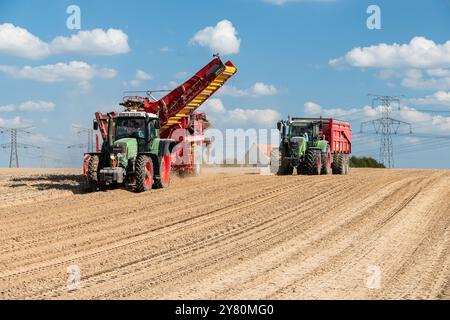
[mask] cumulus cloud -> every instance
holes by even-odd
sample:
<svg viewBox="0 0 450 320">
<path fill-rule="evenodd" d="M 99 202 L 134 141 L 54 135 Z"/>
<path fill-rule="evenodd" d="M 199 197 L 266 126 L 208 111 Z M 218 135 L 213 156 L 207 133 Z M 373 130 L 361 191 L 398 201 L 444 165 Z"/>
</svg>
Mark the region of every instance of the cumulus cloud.
<svg viewBox="0 0 450 320">
<path fill-rule="evenodd" d="M 72 61 L 68 63 L 60 63 L 44 65 L 34 67 L 30 66 L 26 66 L 21 68 L 0 65 L 0 72 L 8 74 L 15 79 L 23 79 L 41 82 L 59 82 L 67 80 L 82 81 L 88 81 L 96 77 L 108 79 L 114 78 L 117 73 L 114 69 L 103 68 L 99 68 L 81 61 Z"/>
<path fill-rule="evenodd" d="M 446 106 L 450 107 L 450 91 L 438 91 L 431 95 L 421 98 L 416 98 L 410 99 L 410 102 L 417 105 L 437 105 Z"/>
<path fill-rule="evenodd" d="M 135 75 L 135 79 L 131 80 L 132 81 L 125 82 L 125 86 L 135 87 L 139 87 L 140 86 L 146 81 L 153 80 L 154 78 L 152 75 L 144 71 L 139 69 L 140 70 L 137 70 Z"/>
<path fill-rule="evenodd" d="M 205 102 L 205 104 L 201 107 L 208 115 L 214 127 L 231 128 L 243 127 L 248 128 L 271 128 L 281 116 L 276 110 L 265 108 L 267 109 L 253 109 L 241 108 L 227 109 L 221 100 L 216 98 L 211 98 Z"/>
<path fill-rule="evenodd" d="M 105 31 L 101 29 L 96 29 L 85 31 L 81 31 L 69 37 L 58 36 L 48 43 L 43 41 L 25 29 L 9 23 L 0 24 L 0 54 L 6 54 L 31 59 L 42 59 L 52 55 L 69 53 L 72 54 L 98 55 L 110 55 L 126 53 L 130 51 L 128 43 L 128 36 L 121 30 L 111 28 Z"/>
<path fill-rule="evenodd" d="M 0 127 L 23 127 L 25 124 L 21 117 L 17 116 L 11 119 L 4 119 L 0 117 Z"/>
<path fill-rule="evenodd" d="M 45 112 L 49 112 L 53 110 L 54 110 L 55 105 L 53 102 L 43 101 L 26 101 L 26 102 L 16 105 L 12 104 L 4 105 L 0 105 L 0 111 L 6 112 L 21 111 Z"/>
<path fill-rule="evenodd" d="M 60 36 L 55 38 L 50 44 L 50 49 L 52 54 L 71 53 L 90 55 L 110 55 L 121 54 L 129 52 L 130 50 L 128 43 L 128 36 L 122 30 L 110 28 L 106 31 L 100 29 L 96 29 L 85 31 L 80 31 L 76 34 L 69 37 L 64 37 Z"/>
<path fill-rule="evenodd" d="M 204 47 L 208 47 L 212 53 L 219 53 L 225 55 L 232 54 L 236 54 L 240 52 L 240 47 L 241 39 L 239 39 L 237 31 L 231 22 L 227 20 L 219 21 L 215 27 L 209 26 L 197 32 L 194 36 L 189 42 L 192 43 L 197 44 Z"/>
<path fill-rule="evenodd" d="M 364 117 L 371 118 L 379 115 L 379 110 L 370 106 L 366 105 L 361 108 L 324 108 L 318 104 L 313 102 L 306 102 L 304 105 L 304 111 L 305 115 L 310 116 L 318 116 L 338 118 L 344 118 L 355 119 Z"/>
<path fill-rule="evenodd" d="M 421 37 L 414 37 L 409 43 L 403 44 L 381 44 L 360 48 L 355 48 L 348 52 L 342 57 L 330 60 L 329 64 L 335 67 L 343 67 L 347 66 L 359 68 L 376 68 L 380 69 L 377 75 L 380 79 L 386 80 L 393 79 L 397 79 L 401 85 L 408 88 L 428 90 L 446 90 L 450 89 L 450 40 L 442 44 L 438 44 L 431 40 Z"/>
<path fill-rule="evenodd" d="M 233 86 L 226 85 L 217 93 L 222 96 L 246 97 L 272 96 L 278 94 L 278 90 L 275 86 L 266 84 L 261 82 L 258 82 L 249 88 L 245 89 L 239 89 Z"/>
<path fill-rule="evenodd" d="M 333 66 L 347 65 L 352 67 L 373 68 L 429 68 L 450 67 L 450 40 L 442 44 L 436 44 L 435 42 L 424 37 L 414 37 L 408 44 L 387 44 L 383 43 L 367 47 L 357 47 L 348 52 L 342 57 L 330 60 L 329 63 Z"/>
<path fill-rule="evenodd" d="M 17 56 L 30 59 L 41 59 L 50 55 L 50 50 L 48 44 L 44 42 L 23 28 L 17 27 L 10 23 L 5 23 L 0 25 L 0 53 Z"/>
</svg>

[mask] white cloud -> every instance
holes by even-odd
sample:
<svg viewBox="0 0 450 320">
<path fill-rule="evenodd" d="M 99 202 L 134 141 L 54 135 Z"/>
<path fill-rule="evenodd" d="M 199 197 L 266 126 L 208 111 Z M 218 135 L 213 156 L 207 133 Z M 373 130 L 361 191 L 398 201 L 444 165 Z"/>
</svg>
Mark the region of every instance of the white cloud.
<svg viewBox="0 0 450 320">
<path fill-rule="evenodd" d="M 110 55 L 126 53 L 130 51 L 128 43 L 128 36 L 121 30 L 111 28 L 106 31 L 99 29 L 81 31 L 69 37 L 58 36 L 49 43 L 43 41 L 25 29 L 9 23 L 0 24 L 0 53 L 22 57 L 30 59 L 42 59 L 52 55 L 70 53 L 74 54 L 97 55 Z"/>
<path fill-rule="evenodd" d="M 171 50 L 168 46 L 164 46 L 164 47 L 159 48 L 159 51 L 163 53 L 166 53 L 171 51 Z"/>
<path fill-rule="evenodd" d="M 50 50 L 48 44 L 44 42 L 23 28 L 17 27 L 10 23 L 5 23 L 0 25 L 0 53 L 22 57 L 30 59 L 41 59 L 46 57 L 50 54 Z"/>
<path fill-rule="evenodd" d="M 231 22 L 227 20 L 219 21 L 215 27 L 209 26 L 197 32 L 194 36 L 190 41 L 190 43 L 194 43 L 204 47 L 208 47 L 212 53 L 217 53 L 225 55 L 230 54 L 235 54 L 239 53 L 241 40 L 238 37 L 237 31 Z"/>
<path fill-rule="evenodd" d="M 67 80 L 84 81 L 88 81 L 96 77 L 108 79 L 114 78 L 117 73 L 114 69 L 101 68 L 79 61 L 72 61 L 68 63 L 60 63 L 37 66 L 38 67 L 27 66 L 20 68 L 9 66 L 0 66 L 0 71 L 8 74 L 15 79 L 24 79 L 42 82 L 59 82 Z"/>
<path fill-rule="evenodd" d="M 125 86 L 134 87 L 138 87 L 142 85 L 144 83 L 142 82 L 148 81 L 154 79 L 154 77 L 146 72 L 142 70 L 137 70 L 135 75 L 135 79 L 129 81 L 124 83 Z"/>
<path fill-rule="evenodd" d="M 444 77 L 430 77 L 426 76 L 421 72 L 414 73 L 406 72 L 404 77 L 401 81 L 401 85 L 408 88 L 430 90 L 446 90 L 450 89 L 450 76 Z"/>
<path fill-rule="evenodd" d="M 421 105 L 439 105 L 446 106 L 450 107 L 450 91 L 446 92 L 447 91 L 438 91 L 431 95 L 422 98 L 418 98 L 410 99 L 410 102 L 414 104 Z"/>
<path fill-rule="evenodd" d="M 239 89 L 233 86 L 225 85 L 218 93 L 219 95 L 224 96 L 244 97 L 246 96 L 251 97 L 270 96 L 278 94 L 278 89 L 274 86 L 265 84 L 261 82 L 258 82 L 249 88 L 245 89 Z"/>
<path fill-rule="evenodd" d="M 211 98 L 205 102 L 201 109 L 206 112 L 211 121 L 213 126 L 225 128 L 235 128 L 239 127 L 252 128 L 269 128 L 273 127 L 277 120 L 281 118 L 281 115 L 276 110 L 270 109 L 247 109 L 241 108 L 227 109 L 221 100 L 216 98 Z"/>
<path fill-rule="evenodd" d="M 442 44 L 437 44 L 433 41 L 420 36 L 413 38 L 408 44 L 387 44 L 383 43 L 367 47 L 357 47 L 348 52 L 342 57 L 330 60 L 329 63 L 334 66 L 338 66 L 347 65 L 352 67 L 367 68 L 371 67 L 380 68 L 435 68 L 450 67 L 450 40 Z"/>
<path fill-rule="evenodd" d="M 153 78 L 153 76 L 149 74 L 142 70 L 137 70 L 136 73 L 136 79 L 138 80 L 145 81 L 152 80 Z"/>
<path fill-rule="evenodd" d="M 355 119 L 363 117 L 372 118 L 379 115 L 379 113 L 377 109 L 370 106 L 365 106 L 361 108 L 324 108 L 318 104 L 313 102 L 306 102 L 303 107 L 305 115 L 310 116 L 316 116 L 344 118 Z"/>
<path fill-rule="evenodd" d="M 0 127 L 23 127 L 25 124 L 21 117 L 17 116 L 11 119 L 6 119 L 0 118 Z"/>
<path fill-rule="evenodd" d="M 128 43 L 128 36 L 122 30 L 110 28 L 106 31 L 100 29 L 96 29 L 85 31 L 80 31 L 76 34 L 69 37 L 64 37 L 60 36 L 55 38 L 50 44 L 51 52 L 54 54 L 69 53 L 73 53 L 91 55 L 110 55 L 121 54 L 129 52 L 130 50 Z"/>
<path fill-rule="evenodd" d="M 21 111 L 45 112 L 49 112 L 53 110 L 54 110 L 55 105 L 53 102 L 43 101 L 27 101 L 18 105 L 14 105 L 12 104 L 0 106 L 0 111 L 6 112 Z"/>
</svg>

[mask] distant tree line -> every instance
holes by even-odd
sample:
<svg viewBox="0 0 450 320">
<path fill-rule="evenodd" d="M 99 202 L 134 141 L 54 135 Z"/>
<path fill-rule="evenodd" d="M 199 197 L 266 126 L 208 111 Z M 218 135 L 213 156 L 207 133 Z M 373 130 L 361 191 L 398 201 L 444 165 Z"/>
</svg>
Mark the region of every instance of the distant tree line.
<svg viewBox="0 0 450 320">
<path fill-rule="evenodd" d="M 350 159 L 350 167 L 359 168 L 385 168 L 385 166 L 381 163 L 380 163 L 376 160 L 370 157 L 360 157 L 352 156 Z"/>
</svg>

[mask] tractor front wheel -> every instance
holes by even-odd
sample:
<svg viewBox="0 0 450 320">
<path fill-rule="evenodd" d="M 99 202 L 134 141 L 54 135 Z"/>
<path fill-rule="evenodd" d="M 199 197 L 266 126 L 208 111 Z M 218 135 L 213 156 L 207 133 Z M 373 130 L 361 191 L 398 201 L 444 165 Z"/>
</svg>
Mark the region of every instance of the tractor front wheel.
<svg viewBox="0 0 450 320">
<path fill-rule="evenodd" d="M 306 171 L 308 175 L 320 175 L 322 167 L 321 154 L 318 150 L 307 150 L 305 156 L 305 163 Z"/>
<path fill-rule="evenodd" d="M 149 191 L 152 187 L 153 183 L 153 164 L 152 160 L 149 156 L 143 155 L 138 155 L 135 166 L 136 168 L 136 191 L 139 192 Z"/>
</svg>

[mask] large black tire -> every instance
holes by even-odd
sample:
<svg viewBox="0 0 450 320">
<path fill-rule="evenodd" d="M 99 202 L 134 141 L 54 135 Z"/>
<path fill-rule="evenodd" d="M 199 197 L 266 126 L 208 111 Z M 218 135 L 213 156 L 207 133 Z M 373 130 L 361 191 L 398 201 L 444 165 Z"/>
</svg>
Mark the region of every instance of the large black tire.
<svg viewBox="0 0 450 320">
<path fill-rule="evenodd" d="M 348 154 L 347 153 L 344 157 L 345 165 L 345 173 L 346 175 L 350 173 L 350 159 Z"/>
<path fill-rule="evenodd" d="M 87 178 L 87 187 L 90 191 L 94 192 L 98 190 L 99 184 L 98 173 L 100 158 L 99 160 L 99 156 L 95 155 L 92 155 L 89 160 L 86 174 Z"/>
<path fill-rule="evenodd" d="M 321 152 L 317 150 L 312 150 L 310 149 L 306 151 L 305 158 L 305 164 L 304 162 L 306 173 L 309 175 L 320 175 L 321 173 L 322 166 L 321 157 Z"/>
<path fill-rule="evenodd" d="M 332 173 L 331 162 L 331 154 L 328 148 L 327 147 L 327 151 L 321 153 L 321 157 L 322 165 L 321 174 L 326 175 Z"/>
<path fill-rule="evenodd" d="M 171 168 L 170 155 L 168 155 L 161 158 L 159 166 L 159 174 L 160 178 L 159 179 L 155 179 L 153 187 L 156 189 L 165 188 L 169 187 L 170 186 L 171 178 Z"/>
<path fill-rule="evenodd" d="M 337 174 L 344 175 L 347 173 L 348 163 L 348 156 L 344 154 L 338 154 L 334 156 L 334 160 L 332 166 L 332 170 L 333 174 Z"/>
<path fill-rule="evenodd" d="M 147 191 L 151 189 L 153 185 L 153 177 L 154 173 L 152 160 L 149 156 L 143 155 L 138 155 L 135 166 L 136 170 L 135 179 L 136 177 L 136 192 L 143 192 Z"/>
<path fill-rule="evenodd" d="M 283 151 L 278 148 L 272 148 L 270 158 L 270 169 L 271 173 L 278 175 L 291 175 L 293 174 L 293 170 L 294 168 L 290 165 L 289 161 L 283 160 Z"/>
</svg>

